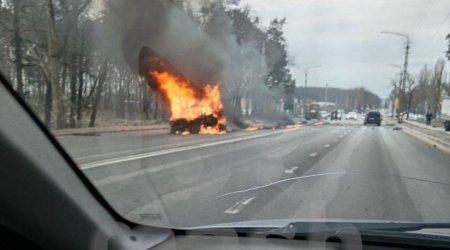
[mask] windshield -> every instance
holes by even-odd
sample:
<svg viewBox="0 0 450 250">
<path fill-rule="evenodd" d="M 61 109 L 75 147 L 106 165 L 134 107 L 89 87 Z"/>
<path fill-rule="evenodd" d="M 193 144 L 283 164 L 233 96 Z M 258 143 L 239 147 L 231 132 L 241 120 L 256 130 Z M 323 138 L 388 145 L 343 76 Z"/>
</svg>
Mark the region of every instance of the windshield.
<svg viewBox="0 0 450 250">
<path fill-rule="evenodd" d="M 0 0 L 0 70 L 10 81 L 13 87 L 60 142 L 80 168 L 117 212 L 135 223 L 172 228 L 196 227 L 215 224 L 270 220 L 296 221 L 313 220 L 420 222 L 450 222 L 450 139 L 449 80 L 450 1 L 424 0 L 263 1 L 259 0 L 170 0 L 136 1 L 102 0 Z"/>
</svg>

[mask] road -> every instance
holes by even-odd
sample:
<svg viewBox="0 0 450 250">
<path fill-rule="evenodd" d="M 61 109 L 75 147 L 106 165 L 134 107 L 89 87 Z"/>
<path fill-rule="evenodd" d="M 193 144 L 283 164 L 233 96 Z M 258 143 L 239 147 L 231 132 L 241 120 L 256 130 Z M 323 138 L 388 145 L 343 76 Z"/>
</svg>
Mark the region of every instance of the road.
<svg viewBox="0 0 450 250">
<path fill-rule="evenodd" d="M 389 125 L 375 126 L 363 126 L 361 121 L 342 121 L 320 126 L 309 126 L 288 129 L 234 132 L 223 136 L 204 136 L 198 135 L 178 136 L 170 135 L 165 131 L 113 134 L 103 134 L 99 136 L 66 136 L 58 138 L 82 169 L 117 211 L 133 221 L 159 226 L 186 227 L 247 220 L 278 219 L 302 220 L 307 219 L 339 219 L 429 222 L 450 222 L 450 157 L 435 149 L 431 148 Z"/>
</svg>

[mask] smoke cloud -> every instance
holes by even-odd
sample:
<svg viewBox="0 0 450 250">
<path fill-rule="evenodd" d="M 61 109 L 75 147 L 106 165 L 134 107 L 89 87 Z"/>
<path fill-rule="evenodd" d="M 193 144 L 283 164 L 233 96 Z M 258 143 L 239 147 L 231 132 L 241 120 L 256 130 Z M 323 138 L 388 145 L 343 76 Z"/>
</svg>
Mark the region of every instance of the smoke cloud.
<svg viewBox="0 0 450 250">
<path fill-rule="evenodd" d="M 212 39 L 193 23 L 186 13 L 174 6 L 170 1 L 156 0 L 152 1 L 142 0 L 127 1 L 115 0 L 106 1 L 106 9 L 110 10 L 111 21 L 109 27 L 118 37 L 115 38 L 122 44 L 119 44 L 122 57 L 133 70 L 137 69 L 138 55 L 140 49 L 144 46 L 148 46 L 157 52 L 176 67 L 195 83 L 202 85 L 208 83 L 212 83 L 219 82 L 224 68 L 225 56 L 223 49 L 220 43 Z"/>
<path fill-rule="evenodd" d="M 114 0 L 106 0 L 105 5 L 108 15 L 105 26 L 110 35 L 106 43 L 117 43 L 113 46 L 119 51 L 122 58 L 130 67 L 133 71 L 138 72 L 138 61 L 140 49 L 144 46 L 148 46 L 168 61 L 195 84 L 201 86 L 220 83 L 225 106 L 225 113 L 229 116 L 236 111 L 237 101 L 258 88 L 262 88 L 265 74 L 265 62 L 264 57 L 256 45 L 250 42 L 238 44 L 229 16 L 223 11 L 215 15 L 213 19 L 209 20 L 207 27 L 203 28 L 198 27 L 185 12 L 174 5 L 172 1 L 162 0 L 134 0 L 130 1 Z"/>
</svg>

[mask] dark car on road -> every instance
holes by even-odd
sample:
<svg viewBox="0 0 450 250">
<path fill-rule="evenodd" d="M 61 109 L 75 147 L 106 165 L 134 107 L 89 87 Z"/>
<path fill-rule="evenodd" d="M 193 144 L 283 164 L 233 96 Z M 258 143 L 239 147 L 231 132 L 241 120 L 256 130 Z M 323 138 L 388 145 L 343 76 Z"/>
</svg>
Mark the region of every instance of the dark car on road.
<svg viewBox="0 0 450 250">
<path fill-rule="evenodd" d="M 381 124 L 382 119 L 381 115 L 379 111 L 370 111 L 366 113 L 364 120 L 364 125 L 371 124 L 376 124 L 378 126 L 382 125 Z"/>
</svg>

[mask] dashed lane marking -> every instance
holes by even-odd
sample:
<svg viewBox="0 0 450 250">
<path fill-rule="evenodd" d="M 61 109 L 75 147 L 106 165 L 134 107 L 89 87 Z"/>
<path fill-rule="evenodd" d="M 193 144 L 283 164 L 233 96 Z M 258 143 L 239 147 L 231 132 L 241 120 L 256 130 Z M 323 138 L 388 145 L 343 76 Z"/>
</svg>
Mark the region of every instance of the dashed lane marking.
<svg viewBox="0 0 450 250">
<path fill-rule="evenodd" d="M 264 137 L 285 133 L 297 130 L 295 127 L 294 129 L 284 130 L 267 133 L 237 138 L 206 143 L 202 143 L 197 145 L 186 146 L 182 147 L 169 149 L 147 153 L 133 155 L 104 160 L 93 162 L 81 164 L 80 168 L 83 170 L 89 169 L 102 166 L 131 161 L 158 156 L 170 154 L 185 151 L 203 148 L 220 145 L 242 141 Z"/>
<path fill-rule="evenodd" d="M 248 198 L 246 197 L 244 198 L 226 210 L 225 209 L 224 213 L 229 214 L 237 214 L 239 213 L 255 199 L 255 197 L 252 197 Z"/>
<path fill-rule="evenodd" d="M 297 166 L 295 166 L 289 169 L 287 169 L 286 168 L 285 173 L 290 174 L 294 173 L 295 171 L 296 170 L 300 167 Z"/>
<path fill-rule="evenodd" d="M 318 152 L 314 152 L 309 155 L 311 157 L 316 157 L 318 154 Z"/>
</svg>

